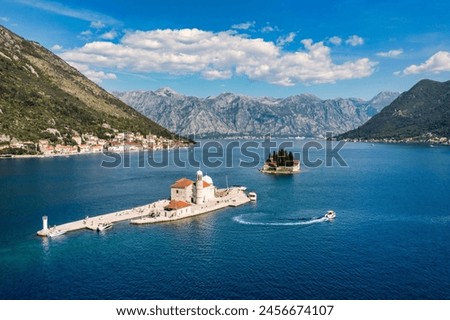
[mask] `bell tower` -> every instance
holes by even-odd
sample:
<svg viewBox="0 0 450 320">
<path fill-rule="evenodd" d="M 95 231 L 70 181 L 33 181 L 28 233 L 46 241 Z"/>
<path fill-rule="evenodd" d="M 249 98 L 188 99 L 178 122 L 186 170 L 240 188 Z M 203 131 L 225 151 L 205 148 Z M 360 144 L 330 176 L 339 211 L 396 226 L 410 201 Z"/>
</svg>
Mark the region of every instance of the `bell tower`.
<svg viewBox="0 0 450 320">
<path fill-rule="evenodd" d="M 196 189 L 195 203 L 198 204 L 202 204 L 203 202 L 203 174 L 201 170 L 198 170 L 197 173 L 197 177 L 195 185 Z"/>
</svg>

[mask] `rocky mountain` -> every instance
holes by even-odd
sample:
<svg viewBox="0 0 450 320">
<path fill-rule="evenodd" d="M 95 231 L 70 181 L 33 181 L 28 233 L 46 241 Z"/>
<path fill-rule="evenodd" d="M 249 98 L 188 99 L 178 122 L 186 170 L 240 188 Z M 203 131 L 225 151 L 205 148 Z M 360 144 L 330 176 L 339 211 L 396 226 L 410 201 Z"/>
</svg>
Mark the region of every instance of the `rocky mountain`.
<svg viewBox="0 0 450 320">
<path fill-rule="evenodd" d="M 151 119 L 175 132 L 185 136 L 194 136 L 200 138 L 256 136 L 261 136 L 269 133 L 275 136 L 305 136 L 310 137 L 324 135 L 328 131 L 339 133 L 353 129 L 362 124 L 397 97 L 398 93 L 384 91 L 369 101 L 354 98 L 342 99 L 322 100 L 313 95 L 307 94 L 297 95 L 282 99 L 263 97 L 258 98 L 241 95 L 226 93 L 213 97 L 201 98 L 182 95 L 168 88 L 163 88 L 155 91 L 145 91 L 113 92 L 117 97 Z"/>
<path fill-rule="evenodd" d="M 64 145 L 77 145 L 73 138 L 86 133 L 105 139 L 112 136 L 117 132 L 125 132 L 146 134 L 151 133 L 158 136 L 171 137 L 171 132 L 145 117 L 124 103 L 89 80 L 74 68 L 36 42 L 26 40 L 0 25 L 0 149 L 4 149 L 12 144 L 22 141 L 32 145 L 43 139 Z"/>
<path fill-rule="evenodd" d="M 343 134 L 337 137 L 339 139 L 397 140 L 404 141 L 426 141 L 432 139 L 440 140 L 441 138 L 447 141 L 450 137 L 450 81 L 444 82 L 440 82 L 428 80 L 421 80 L 408 91 L 403 93 L 394 101 L 377 114 L 366 123 L 356 129 Z"/>
</svg>

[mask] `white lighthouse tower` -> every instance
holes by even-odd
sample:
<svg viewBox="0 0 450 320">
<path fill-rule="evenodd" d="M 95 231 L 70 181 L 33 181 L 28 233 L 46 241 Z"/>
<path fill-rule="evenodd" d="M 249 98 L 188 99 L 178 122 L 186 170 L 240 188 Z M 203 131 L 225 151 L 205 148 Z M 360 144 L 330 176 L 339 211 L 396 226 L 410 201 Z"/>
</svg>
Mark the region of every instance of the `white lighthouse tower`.
<svg viewBox="0 0 450 320">
<path fill-rule="evenodd" d="M 48 218 L 47 216 L 43 216 L 42 218 L 43 226 L 43 230 L 48 230 Z"/>
<path fill-rule="evenodd" d="M 197 173 L 197 178 L 195 186 L 196 186 L 196 192 L 195 203 L 198 204 L 203 204 L 203 174 L 201 170 L 198 170 Z"/>
</svg>

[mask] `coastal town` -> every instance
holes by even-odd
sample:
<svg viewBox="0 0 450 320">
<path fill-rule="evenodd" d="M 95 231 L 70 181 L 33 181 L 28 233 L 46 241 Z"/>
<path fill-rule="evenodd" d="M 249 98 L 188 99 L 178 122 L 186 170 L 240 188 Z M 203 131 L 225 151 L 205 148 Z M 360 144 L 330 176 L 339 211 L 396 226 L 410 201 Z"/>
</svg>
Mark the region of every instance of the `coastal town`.
<svg viewBox="0 0 450 320">
<path fill-rule="evenodd" d="M 358 143 L 356 142 L 385 143 L 395 143 L 418 144 L 427 144 L 431 146 L 437 145 L 446 146 L 450 146 L 450 140 L 448 137 L 437 135 L 431 133 L 427 133 L 420 136 L 415 137 L 399 138 L 388 138 L 372 139 L 350 138 L 346 138 L 341 140 L 348 142 L 353 142 Z"/>
<path fill-rule="evenodd" d="M 170 139 L 151 134 L 145 135 L 138 133 L 125 133 L 115 132 L 114 135 L 108 138 L 100 138 L 93 134 L 88 134 L 74 135 L 69 143 L 65 143 L 59 139 L 41 139 L 36 143 L 32 141 L 21 141 L 5 135 L 0 135 L 0 153 L 5 157 L 13 157 L 21 154 L 22 149 L 27 155 L 40 156 L 46 156 L 69 155 L 106 152 L 121 152 L 149 150 L 157 150 L 187 146 L 187 142 L 177 139 Z M 57 137 L 59 136 L 57 130 L 49 129 L 49 133 Z M 13 150 L 20 151 L 13 154 L 1 151 L 6 151 Z"/>
</svg>

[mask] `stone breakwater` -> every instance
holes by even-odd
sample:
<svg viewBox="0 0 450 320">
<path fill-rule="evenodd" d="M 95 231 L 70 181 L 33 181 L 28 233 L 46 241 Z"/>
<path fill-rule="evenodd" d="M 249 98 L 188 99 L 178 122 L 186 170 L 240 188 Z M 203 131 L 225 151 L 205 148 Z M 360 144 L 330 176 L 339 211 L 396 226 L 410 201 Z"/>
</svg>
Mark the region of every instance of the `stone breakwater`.
<svg viewBox="0 0 450 320">
<path fill-rule="evenodd" d="M 160 200 L 146 205 L 140 206 L 125 210 L 105 214 L 92 217 L 86 217 L 83 219 L 59 225 L 37 231 L 37 235 L 45 237 L 54 232 L 59 232 L 63 233 L 86 229 L 96 231 L 100 224 L 128 221 L 133 224 L 143 224 L 167 222 L 183 219 L 229 207 L 237 207 L 251 201 L 245 192 L 239 188 L 234 187 L 229 189 L 221 189 L 217 192 L 221 195 L 212 200 L 202 204 L 193 204 L 191 212 L 188 214 L 176 215 L 164 208 L 171 202 L 168 200 Z"/>
</svg>

